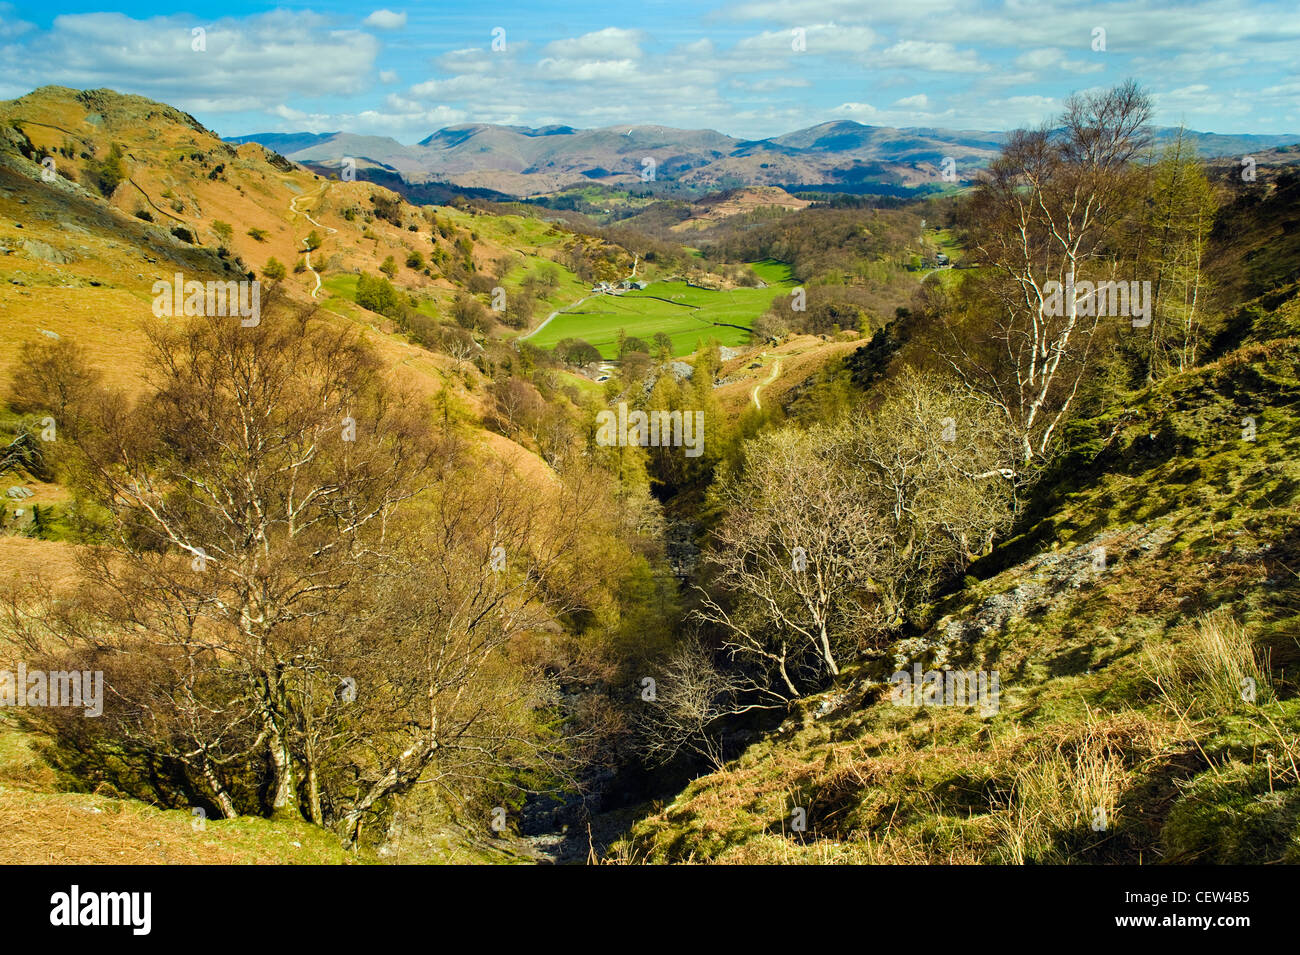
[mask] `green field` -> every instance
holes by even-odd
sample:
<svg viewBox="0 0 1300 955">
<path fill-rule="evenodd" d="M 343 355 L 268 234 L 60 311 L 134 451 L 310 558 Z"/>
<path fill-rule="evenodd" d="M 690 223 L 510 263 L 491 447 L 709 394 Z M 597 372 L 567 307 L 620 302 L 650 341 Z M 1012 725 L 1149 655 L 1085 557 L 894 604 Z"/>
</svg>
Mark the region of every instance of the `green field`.
<svg viewBox="0 0 1300 955">
<path fill-rule="evenodd" d="M 717 291 L 690 287 L 684 282 L 653 282 L 645 290 L 632 290 L 619 295 L 595 295 L 560 314 L 529 342 L 548 349 L 564 338 L 580 338 L 590 343 L 607 359 L 616 358 L 619 330 L 649 342 L 661 331 L 671 338 L 674 356 L 694 352 L 699 341 L 715 338 L 729 347 L 748 343 L 753 320 L 767 309 L 776 297 L 787 294 L 796 285 L 787 265 L 774 262 L 754 263 L 754 270 L 769 286 L 764 288 Z"/>
<path fill-rule="evenodd" d="M 509 293 L 518 289 L 529 276 L 548 270 L 554 274 L 558 281 L 556 287 L 545 296 L 538 299 L 540 313 L 543 318 L 553 310 L 576 300 L 588 292 L 590 285 L 579 280 L 570 269 L 538 253 L 517 250 L 520 258 L 502 278 L 502 285 Z"/>
</svg>

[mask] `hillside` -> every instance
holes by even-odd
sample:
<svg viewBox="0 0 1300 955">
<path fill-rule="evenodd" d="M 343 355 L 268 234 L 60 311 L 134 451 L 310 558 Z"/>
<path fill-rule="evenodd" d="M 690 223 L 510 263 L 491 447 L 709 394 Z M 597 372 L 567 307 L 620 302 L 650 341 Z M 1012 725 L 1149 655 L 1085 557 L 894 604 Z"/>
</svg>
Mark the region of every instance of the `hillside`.
<svg viewBox="0 0 1300 955">
<path fill-rule="evenodd" d="M 807 200 L 796 198 L 778 187 L 754 187 L 727 191 L 714 197 L 705 197 L 693 204 L 691 216 L 670 228 L 675 232 L 706 229 L 715 224 L 736 216 L 761 212 L 792 211 L 809 207 L 811 203 Z"/>
<path fill-rule="evenodd" d="M 156 282 L 262 279 L 264 313 L 247 334 L 275 334 L 295 309 L 311 315 L 313 335 L 331 327 L 372 360 L 385 386 L 417 408 L 439 408 L 438 428 L 478 478 L 494 472 L 537 511 L 568 491 L 539 447 L 541 433 L 502 428 L 493 374 L 510 352 L 483 357 L 505 327 L 481 301 L 499 281 L 513 297 L 532 274 L 544 270 L 551 281 L 536 294 L 536 303 L 561 305 L 584 287 L 566 265 L 576 247 L 598 256 L 611 275 L 622 273 L 624 252 L 596 238 L 563 232 L 535 218 L 487 216 L 449 207 L 416 207 L 374 183 L 328 181 L 257 144 L 229 146 L 181 111 L 137 96 L 50 87 L 0 105 L 0 329 L 7 346 L 0 358 L 0 386 L 7 398 L 29 345 L 71 349 L 127 407 L 158 386 L 158 337 L 179 331 L 184 315 L 154 315 Z M 112 767 L 87 783 L 62 749 L 8 708 L 0 717 L 0 816 L 7 831 L 28 833 L 6 846 L 5 861 L 80 863 L 341 863 L 353 861 L 519 861 L 536 857 L 525 843 L 472 831 L 444 810 L 422 811 L 389 840 L 346 854 L 336 834 L 295 819 L 219 818 L 214 804 L 201 826 L 178 794 L 146 796 Z M 0 508 L 0 565 L 5 571 L 6 608 L 27 607 L 35 588 L 75 601 L 99 532 L 85 524 L 85 501 L 46 452 L 24 452 L 41 417 L 6 407 L 0 417 L 7 494 Z M 357 305 L 361 277 L 383 274 L 393 262 L 392 312 Z M 8 629 L 2 658 L 5 672 L 49 646 L 17 648 Z M 473 332 L 450 321 L 453 302 L 475 302 Z M 611 583 L 628 570 L 615 552 L 600 565 Z M 552 399 L 562 415 L 576 414 L 564 392 Z M 439 348 L 450 334 L 459 345 L 455 355 Z M 60 418 L 58 440 L 76 426 Z"/>
<path fill-rule="evenodd" d="M 11 346 L 0 352 L 0 385 L 9 386 L 22 342 L 48 340 L 75 342 L 108 383 L 134 393 L 144 381 L 155 282 L 173 283 L 173 276 L 229 281 L 261 274 L 266 296 L 275 291 L 302 306 L 316 305 L 322 317 L 363 331 L 399 386 L 445 400 L 482 450 L 536 477 L 547 470 L 536 451 L 484 426 L 496 406 L 486 391 L 491 379 L 471 362 L 436 349 L 453 302 L 472 281 L 485 299 L 484 281 L 514 290 L 540 267 L 559 277 L 537 300 L 536 308 L 571 304 L 587 287 L 560 261 L 576 238 L 534 218 L 484 216 L 451 207 L 416 207 L 373 183 L 328 181 L 255 143 L 232 147 L 179 110 L 143 98 L 110 92 L 48 87 L 0 106 L 0 335 Z M 399 264 L 393 282 L 410 301 L 404 323 L 356 304 L 358 274 L 378 275 L 386 259 Z M 57 525 L 69 499 L 63 488 L 36 478 L 28 482 L 31 504 L 48 510 Z M 493 321 L 494 312 L 479 305 L 480 335 L 511 330 Z M 268 282 L 264 268 L 274 259 L 286 267 L 285 277 Z M 0 535 L 0 549 L 21 548 L 30 542 Z M 121 168 L 110 176 L 104 170 L 120 145 Z M 600 250 L 607 244 L 588 237 L 576 240 L 584 248 Z M 1 427 L 11 435 L 17 419 L 7 415 Z M 305 239 L 319 236 L 320 246 L 309 252 Z M 54 165 L 45 182 L 41 157 Z M 418 252 L 424 261 L 417 269 L 409 259 Z M 626 253 L 609 249 L 612 263 Z"/>
<path fill-rule="evenodd" d="M 1296 579 L 1299 563 L 1300 345 L 1293 337 L 1233 353 L 1216 364 L 1120 399 L 1111 415 L 1076 423 L 1058 481 L 1041 492 L 1051 501 L 987 559 L 967 579 L 965 587 L 929 610 L 930 625 L 843 674 L 834 690 L 808 697 L 779 728 L 763 735 L 722 771 L 702 777 L 636 827 L 617 855 L 635 861 L 953 863 L 1096 862 L 1294 863 L 1300 861 L 1300 805 L 1296 739 L 1300 737 L 1300 641 Z M 1000 672 L 1002 697 L 997 715 L 983 718 L 977 708 L 897 706 L 890 702 L 890 674 L 919 664 L 926 670 L 950 667 Z M 1236 674 L 1259 674 L 1259 704 L 1213 705 L 1241 691 Z M 1246 409 L 1258 416 L 1256 440 L 1242 441 L 1238 419 Z M 806 810 L 807 830 L 791 832 L 791 812 Z"/>
<path fill-rule="evenodd" d="M 0 105 L 6 138 L 2 154 L 4 224 L 0 238 L 8 254 L 3 329 L 8 340 L 20 341 L 44 331 L 82 337 L 95 359 L 121 377 L 134 374 L 135 318 L 147 315 L 153 284 L 178 270 L 230 277 L 261 271 L 273 258 L 289 270 L 281 289 L 382 333 L 377 341 L 392 359 L 435 390 L 450 382 L 472 404 L 476 399 L 446 374 L 453 360 L 403 342 L 391 320 L 355 306 L 355 275 L 377 272 L 390 257 L 397 267 L 393 281 L 418 301 L 417 309 L 430 318 L 444 313 L 475 272 L 513 288 L 542 265 L 563 277 L 539 302 L 538 307 L 570 304 L 584 287 L 559 259 L 573 239 L 536 219 L 482 217 L 450 207 L 414 207 L 384 187 L 363 181 L 328 181 L 253 143 L 232 147 L 178 111 L 138 97 L 51 87 Z M 123 145 L 121 180 L 104 185 L 101 168 L 117 145 Z M 37 158 L 53 155 L 54 180 L 42 183 Z M 304 240 L 314 232 L 321 246 L 309 253 Z M 15 357 L 11 351 L 0 358 L 0 374 Z"/>
<path fill-rule="evenodd" d="M 809 695 L 771 724 L 730 725 L 724 736 L 735 757 L 660 804 L 613 850 L 615 859 L 634 862 L 986 864 L 990 863 L 1259 864 L 1300 862 L 1300 586 L 1300 273 L 1296 257 L 1280 253 L 1294 232 L 1297 177 L 1282 170 L 1263 191 L 1240 185 L 1220 210 L 1212 253 L 1214 285 L 1227 313 L 1213 360 L 1144 388 L 1107 394 L 1103 411 L 1070 422 L 1058 458 L 1033 489 L 1010 532 L 914 617 L 897 639 L 868 651 L 824 691 Z M 997 674 L 992 708 L 942 698 L 911 702 L 895 696 L 899 673 Z"/>
</svg>

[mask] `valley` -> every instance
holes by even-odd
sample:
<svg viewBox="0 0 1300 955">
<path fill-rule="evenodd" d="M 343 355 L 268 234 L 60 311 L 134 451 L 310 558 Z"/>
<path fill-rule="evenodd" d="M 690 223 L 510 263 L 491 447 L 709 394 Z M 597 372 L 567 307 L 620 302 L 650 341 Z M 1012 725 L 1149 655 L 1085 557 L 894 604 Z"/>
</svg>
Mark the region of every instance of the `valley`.
<svg viewBox="0 0 1300 955">
<path fill-rule="evenodd" d="M 0 103 L 0 569 L 0 674 L 96 672 L 108 689 L 94 718 L 51 707 L 1 678 L 0 811 L 5 862 L 81 864 L 1282 864 L 1300 861 L 1297 494 L 1300 490 L 1300 154 L 1280 137 L 1217 136 L 1152 127 L 1149 95 L 1125 83 L 1093 91 L 1022 135 L 830 122 L 757 141 L 668 126 L 447 125 L 415 145 L 341 132 L 222 137 L 179 108 L 130 93 L 49 85 Z M 994 699 L 946 694 L 898 704 L 899 673 L 925 687 L 981 674 Z M 1095 309 L 1076 290 L 1111 281 L 1144 289 L 1140 316 Z M 964 175 L 944 181 L 940 160 L 955 153 Z M 1248 180 L 1231 153 L 1257 150 Z"/>
</svg>

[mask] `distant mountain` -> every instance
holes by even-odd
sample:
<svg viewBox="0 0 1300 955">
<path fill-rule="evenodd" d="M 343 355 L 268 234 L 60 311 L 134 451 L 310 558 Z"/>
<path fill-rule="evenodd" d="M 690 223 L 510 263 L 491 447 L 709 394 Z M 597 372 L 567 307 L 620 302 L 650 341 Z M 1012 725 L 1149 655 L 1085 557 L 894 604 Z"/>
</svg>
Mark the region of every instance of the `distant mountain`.
<svg viewBox="0 0 1300 955">
<path fill-rule="evenodd" d="M 1208 159 L 1223 157 L 1238 157 L 1300 144 L 1300 135 L 1292 134 L 1280 135 L 1233 134 L 1187 131 L 1183 134 L 1190 140 L 1200 157 Z M 1162 144 L 1171 140 L 1179 133 L 1176 127 L 1164 127 L 1154 131 L 1155 142 Z"/>
<path fill-rule="evenodd" d="M 296 161 L 327 171 L 338 168 L 346 157 L 355 161 L 358 169 L 385 170 L 411 185 L 437 183 L 522 197 L 546 194 L 588 182 L 627 187 L 657 183 L 696 193 L 760 186 L 906 194 L 921 188 L 943 186 L 944 159 L 951 157 L 958 183 L 967 182 L 997 154 L 1007 134 L 995 131 L 870 126 L 850 121 L 832 121 L 764 140 L 742 140 L 711 130 L 686 130 L 663 126 L 625 126 L 585 129 L 557 125 L 538 128 L 484 124 L 462 124 L 441 129 L 412 146 L 390 138 L 339 133 L 256 134 L 231 138 L 228 142 L 257 142 Z M 1186 135 L 1202 157 L 1238 156 L 1296 143 L 1300 135 L 1237 135 L 1188 131 Z M 1177 130 L 1159 129 L 1156 141 L 1168 140 Z"/>
</svg>

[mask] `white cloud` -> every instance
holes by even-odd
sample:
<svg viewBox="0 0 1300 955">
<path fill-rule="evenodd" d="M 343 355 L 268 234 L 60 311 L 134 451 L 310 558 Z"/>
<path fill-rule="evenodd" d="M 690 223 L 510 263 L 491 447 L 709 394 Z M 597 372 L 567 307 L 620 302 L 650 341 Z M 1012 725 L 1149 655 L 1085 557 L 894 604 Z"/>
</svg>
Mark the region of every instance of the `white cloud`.
<svg viewBox="0 0 1300 955">
<path fill-rule="evenodd" d="M 876 32 L 865 26 L 839 26 L 831 21 L 798 27 L 803 31 L 804 51 L 796 51 L 794 29 L 770 31 L 744 38 L 736 43 L 735 52 L 747 55 L 757 53 L 773 56 L 796 54 L 806 56 L 836 54 L 859 55 L 881 40 Z"/>
<path fill-rule="evenodd" d="M 907 109 L 918 109 L 923 110 L 927 108 L 929 104 L 928 97 L 923 93 L 898 99 L 893 105 L 896 107 Z"/>
<path fill-rule="evenodd" d="M 373 12 L 362 21 L 364 25 L 386 30 L 403 29 L 407 23 L 407 15 L 404 11 L 399 13 L 385 9 L 381 9 Z"/>
<path fill-rule="evenodd" d="M 585 83 L 638 83 L 642 78 L 642 73 L 637 62 L 630 59 L 617 60 L 583 61 L 552 59 L 543 59 L 537 65 L 538 76 L 548 80 L 569 80 Z"/>
<path fill-rule="evenodd" d="M 1077 75 L 1100 72 L 1105 69 L 1105 61 L 1099 57 L 1090 60 L 1073 60 L 1067 59 L 1065 52 L 1058 48 L 1039 48 L 1022 54 L 1015 59 L 1015 65 L 1031 73 L 1040 75 L 1051 72 L 1077 74 Z"/>
<path fill-rule="evenodd" d="M 642 55 L 641 45 L 642 34 L 638 31 L 610 27 L 574 38 L 558 40 L 548 44 L 542 54 L 547 57 L 562 60 L 583 59 L 601 60 L 610 59 L 636 59 Z"/>
<path fill-rule="evenodd" d="M 151 97 L 194 112 L 226 112 L 263 108 L 270 93 L 280 100 L 294 95 L 315 96 L 358 93 L 364 86 L 380 47 L 377 39 L 361 31 L 333 29 L 326 19 L 315 14 L 280 10 L 239 20 L 220 20 L 206 25 L 206 51 L 191 49 L 193 17 L 183 16 L 135 20 L 119 13 L 57 15 L 48 31 L 33 36 L 22 46 L 0 47 L 0 60 L 8 63 L 9 78 L 35 86 L 57 84 L 80 88 L 108 87 Z"/>
<path fill-rule="evenodd" d="M 859 121 L 866 118 L 876 118 L 881 115 L 881 111 L 867 103 L 847 102 L 831 110 L 830 113 Z"/>
<path fill-rule="evenodd" d="M 276 132 L 305 131 L 314 133 L 340 131 L 369 135 L 384 135 L 406 141 L 422 138 L 437 129 L 466 122 L 470 118 L 462 111 L 444 107 L 429 109 L 396 110 L 392 111 L 366 110 L 354 113 L 344 112 L 309 112 L 281 105 L 266 110 L 266 114 L 281 120 L 264 131 Z"/>
<path fill-rule="evenodd" d="M 400 78 L 398 72 L 391 70 L 384 70 L 379 73 L 379 80 L 385 84 L 391 84 L 399 82 Z"/>
<path fill-rule="evenodd" d="M 1040 70 L 1049 68 L 1060 62 L 1063 58 L 1063 52 L 1058 48 L 1041 48 L 1026 52 L 1017 57 L 1015 61 L 1016 65 L 1029 70 Z"/>
<path fill-rule="evenodd" d="M 910 40 L 902 40 L 868 59 L 872 66 L 884 68 L 915 69 L 939 73 L 979 73 L 991 71 L 991 66 L 980 61 L 975 50 L 957 50 L 952 44 Z"/>
</svg>

